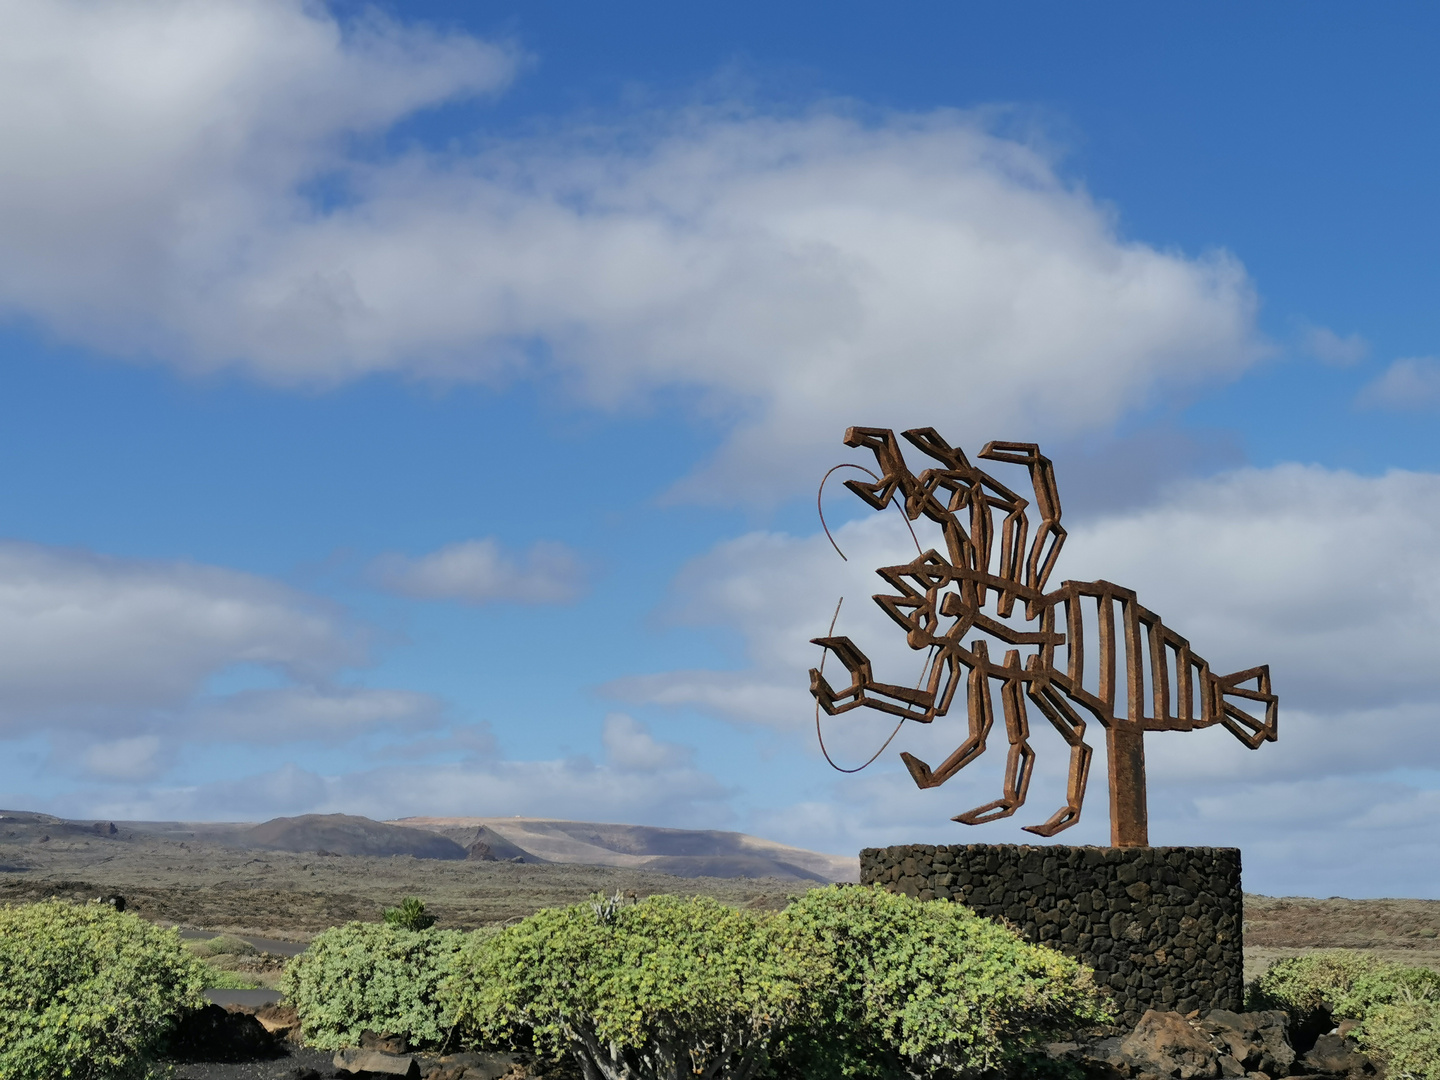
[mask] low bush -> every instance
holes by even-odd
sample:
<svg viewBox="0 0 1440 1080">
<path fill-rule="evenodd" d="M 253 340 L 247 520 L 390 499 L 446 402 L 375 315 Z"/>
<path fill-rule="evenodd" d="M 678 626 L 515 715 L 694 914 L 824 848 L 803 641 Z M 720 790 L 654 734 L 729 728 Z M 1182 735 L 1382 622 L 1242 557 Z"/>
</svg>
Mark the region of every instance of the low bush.
<svg viewBox="0 0 1440 1080">
<path fill-rule="evenodd" d="M 189 947 L 198 955 L 204 957 L 235 956 L 245 956 L 258 954 L 257 948 L 245 940 L 233 935 L 221 934 L 216 937 L 191 943 Z"/>
<path fill-rule="evenodd" d="M 425 930 L 435 926 L 436 917 L 427 913 L 423 902 L 416 897 L 408 897 L 398 907 L 387 909 L 383 915 L 384 921 L 387 925 L 407 930 Z"/>
<path fill-rule="evenodd" d="M 202 960 L 204 987 L 208 989 L 230 989 L 247 990 L 260 988 L 263 984 L 251 975 L 221 968 Z"/>
<path fill-rule="evenodd" d="M 203 964 L 182 946 L 176 931 L 164 930 L 107 905 L 49 901 L 0 909 L 0 1080 L 117 1080 L 145 1075 L 149 1056 L 158 1049 L 180 1012 L 203 1005 Z"/>
<path fill-rule="evenodd" d="M 655 896 L 629 907 L 603 901 L 539 913 L 485 940 L 473 940 L 460 956 L 451 988 L 456 1021 L 469 1039 L 492 1043 L 530 1039 L 544 1053 L 574 1052 L 589 1080 L 676 1080 L 683 1076 L 745 1080 L 765 1069 L 808 1080 L 885 1075 L 968 1075 L 1017 1065 L 1054 1034 L 1110 1019 L 1088 969 L 1049 949 L 1025 943 L 1009 930 L 949 902 L 924 902 L 870 888 L 834 887 L 812 891 L 777 915 L 737 911 L 710 900 Z"/>
<path fill-rule="evenodd" d="M 541 911 L 491 936 L 473 938 L 460 957 L 452 988 L 456 1020 L 469 1039 L 492 1043 L 528 1041 L 543 1054 L 558 1056 L 573 1051 L 588 1080 L 677 1080 L 681 1078 L 748 1080 L 766 1066 L 772 1042 L 790 1026 L 806 1019 L 829 974 L 824 959 L 795 947 L 775 918 L 730 908 L 704 897 L 653 896 L 633 905 L 602 902 Z"/>
<path fill-rule="evenodd" d="M 792 1034 L 785 1047 L 784 1071 L 796 1076 L 875 1076 L 904 1071 L 913 1075 L 966 1074 L 1016 1066 L 1058 1034 L 1111 1019 L 1089 969 L 1057 952 L 1022 940 L 1012 930 L 947 901 L 919 901 L 875 887 L 834 886 L 810 891 L 778 916 L 796 948 L 824 955 L 834 971 L 833 982 L 819 1005 L 821 1014 L 812 1028 Z"/>
<path fill-rule="evenodd" d="M 1358 1043 L 1385 1063 L 1390 1080 L 1440 1080 L 1440 974 L 1430 969 L 1386 961 L 1354 950 L 1328 950 L 1276 962 L 1249 987 L 1247 1002 L 1252 1007 L 1285 1009 L 1299 1026 L 1313 1025 L 1315 1017 L 1358 1020 L 1359 1025 L 1353 1033 Z"/>
<path fill-rule="evenodd" d="M 327 1050 L 357 1045 L 361 1032 L 367 1029 L 386 1034 L 404 1035 L 414 1047 L 429 1046 L 444 1041 L 451 1024 L 442 1007 L 438 990 L 466 936 L 457 931 L 404 929 L 384 924 L 354 922 L 328 930 L 316 937 L 304 952 L 287 964 L 279 987 L 297 1011 L 308 1043 Z"/>
</svg>

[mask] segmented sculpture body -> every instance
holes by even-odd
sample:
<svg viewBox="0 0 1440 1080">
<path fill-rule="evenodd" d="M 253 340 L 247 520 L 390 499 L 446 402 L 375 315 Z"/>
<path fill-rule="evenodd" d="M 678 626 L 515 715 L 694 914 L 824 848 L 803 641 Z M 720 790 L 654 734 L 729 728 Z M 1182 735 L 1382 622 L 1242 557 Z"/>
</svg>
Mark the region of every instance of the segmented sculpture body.
<svg viewBox="0 0 1440 1080">
<path fill-rule="evenodd" d="M 1277 737 L 1277 704 L 1266 665 L 1220 677 L 1129 590 L 1107 581 L 1065 582 L 1055 592 L 1044 591 L 1066 536 L 1052 464 L 1034 444 L 991 442 L 978 457 L 1028 467 L 1040 521 L 1029 545 L 1028 501 L 980 470 L 930 428 L 905 431 L 903 437 L 942 466 L 912 474 L 892 430 L 851 427 L 845 445 L 873 450 L 881 472 L 874 482 L 847 480 L 846 486 L 877 510 L 897 499 L 911 522 L 924 517 L 940 526 L 947 552 L 928 550 L 907 564 L 879 568 L 878 574 L 897 591 L 873 599 L 905 631 L 912 650 L 932 650 L 926 676 L 916 688 L 875 681 L 869 660 L 847 636 L 812 639 L 846 665 L 851 685 L 836 692 L 818 668 L 811 671 L 811 689 L 821 708 L 830 716 L 864 707 L 924 724 L 947 714 L 963 681 L 969 725 L 968 738 L 936 768 L 905 752 L 902 757 L 919 787 L 937 787 L 983 753 L 994 722 L 993 691 L 998 687 L 1009 747 L 1002 797 L 953 818 L 974 825 L 1011 815 L 1024 803 L 1034 763 L 1026 702 L 1033 704 L 1071 748 L 1066 803 L 1044 823 L 1025 828 L 1047 838 L 1079 821 L 1092 754 L 1086 739 L 1087 715 L 1105 728 L 1111 793 L 1112 842 L 1123 847 L 1147 844 L 1143 740 L 1145 731 L 1185 731 L 1221 724 L 1252 749 Z M 1087 659 L 1086 607 L 1097 630 L 1093 659 Z M 988 638 L 1007 647 L 1002 659 L 991 658 Z M 1023 609 L 1023 626 L 1014 625 L 1017 604 Z M 1057 666 L 1057 649 L 1064 648 L 1065 663 Z M 1263 718 L 1246 710 L 1260 705 Z M 1124 671 L 1116 664 L 1123 648 Z"/>
</svg>

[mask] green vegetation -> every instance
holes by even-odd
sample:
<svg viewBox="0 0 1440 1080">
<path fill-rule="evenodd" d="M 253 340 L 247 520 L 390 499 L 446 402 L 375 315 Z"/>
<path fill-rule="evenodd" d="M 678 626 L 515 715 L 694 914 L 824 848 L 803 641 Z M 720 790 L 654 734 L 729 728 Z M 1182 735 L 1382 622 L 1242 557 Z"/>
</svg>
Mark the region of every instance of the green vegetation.
<svg viewBox="0 0 1440 1080">
<path fill-rule="evenodd" d="M 474 939 L 459 958 L 454 1015 L 464 1033 L 483 1042 L 505 1043 L 527 1034 L 541 1052 L 558 1057 L 569 1049 L 582 1060 L 587 1075 L 646 1078 L 692 1076 L 748 1080 L 767 1064 L 770 1045 L 789 1026 L 803 1020 L 828 971 L 820 959 L 794 947 L 777 919 L 729 908 L 707 898 L 652 897 L 627 907 L 605 902 L 541 911 L 487 939 Z"/>
<path fill-rule="evenodd" d="M 427 930 L 434 926 L 437 917 L 426 913 L 424 903 L 418 898 L 410 897 L 405 899 L 399 907 L 387 909 L 383 916 L 385 924 L 396 928 L 413 931 Z"/>
<path fill-rule="evenodd" d="M 0 909 L 0 1080 L 118 1080 L 146 1075 L 148 1057 L 160 1045 L 180 1011 L 205 1004 L 199 993 L 205 984 L 203 965 L 181 945 L 178 935 L 105 905 L 51 901 Z"/>
<path fill-rule="evenodd" d="M 458 931 L 405 929 L 387 924 L 354 922 L 322 932 L 301 955 L 287 965 L 279 987 L 298 1011 L 308 1043 L 327 1050 L 356 1045 L 363 1030 L 406 1036 L 413 1046 L 437 1045 L 446 1037 L 450 1024 L 443 1014 L 438 990 L 466 936 Z"/>
<path fill-rule="evenodd" d="M 257 954 L 258 950 L 250 943 L 234 935 L 221 934 L 213 938 L 188 943 L 189 948 L 197 955 L 204 957 L 237 956 L 248 956 Z"/>
<path fill-rule="evenodd" d="M 260 988 L 263 984 L 251 975 L 220 968 L 201 960 L 204 970 L 204 987 L 212 989 L 227 989 L 246 990 Z"/>
<path fill-rule="evenodd" d="M 627 907 L 604 901 L 538 913 L 488 939 L 471 941 L 459 957 L 453 988 L 455 1020 L 466 1037 L 495 1044 L 530 1037 L 538 1050 L 557 1056 L 569 1049 L 581 1058 L 588 1075 L 673 1080 L 683 1075 L 744 1080 L 771 1066 L 779 1074 L 812 1078 L 978 1071 L 1011 1065 L 1052 1034 L 1107 1018 L 1088 971 L 1052 950 L 1023 942 L 1006 929 L 948 902 L 924 902 L 870 888 L 834 887 L 813 891 L 778 915 L 736 911 L 708 899 L 656 896 Z"/>
<path fill-rule="evenodd" d="M 833 970 L 811 1026 L 791 1036 L 786 1047 L 786 1071 L 805 1077 L 984 1071 L 1015 1064 L 1060 1033 L 1109 1019 L 1089 969 L 1048 948 L 1025 942 L 1008 929 L 950 902 L 922 902 L 874 888 L 832 886 L 811 891 L 779 915 L 797 948 L 824 956 Z"/>
<path fill-rule="evenodd" d="M 258 980 L 249 975 L 227 969 L 221 965 L 241 957 L 255 956 L 259 951 L 248 942 L 234 935 L 222 934 L 210 939 L 185 942 L 186 948 L 202 960 L 204 987 L 218 989 L 255 989 L 262 985 Z"/>
<path fill-rule="evenodd" d="M 1353 1036 L 1366 1050 L 1385 1062 L 1390 1080 L 1440 1080 L 1440 972 L 1376 959 L 1360 951 L 1328 950 L 1278 962 L 1250 986 L 1247 1001 L 1251 1008 L 1285 1008 L 1299 1023 L 1305 1023 L 1323 1009 L 1337 1019 L 1353 1019 L 1360 1023 Z"/>
</svg>

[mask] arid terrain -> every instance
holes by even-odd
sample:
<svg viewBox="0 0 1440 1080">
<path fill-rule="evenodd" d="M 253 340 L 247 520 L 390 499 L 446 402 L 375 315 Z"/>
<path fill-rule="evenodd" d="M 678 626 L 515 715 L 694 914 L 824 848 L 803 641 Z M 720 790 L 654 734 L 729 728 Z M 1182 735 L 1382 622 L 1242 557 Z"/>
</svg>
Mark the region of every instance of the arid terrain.
<svg viewBox="0 0 1440 1080">
<path fill-rule="evenodd" d="M 1408 899 L 1353 900 L 1340 898 L 1271 897 L 1246 894 L 1244 930 L 1247 979 L 1264 970 L 1273 960 L 1321 948 L 1348 948 L 1372 950 L 1385 958 L 1440 969 L 1440 901 Z"/>
<path fill-rule="evenodd" d="M 131 911 L 166 924 L 302 941 L 331 925 L 355 919 L 372 920 L 407 896 L 421 897 L 444 926 L 465 929 L 521 917 L 540 908 L 576 902 L 598 892 L 706 894 L 736 905 L 777 906 L 816 882 L 792 877 L 717 878 L 675 876 L 643 868 L 479 859 L 450 859 L 334 854 L 238 848 L 209 839 L 182 839 L 120 824 L 67 822 L 8 810 L 0 821 L 0 903 L 28 901 L 53 896 L 81 899 L 120 893 Z"/>
<path fill-rule="evenodd" d="M 550 836 L 546 857 L 605 857 L 584 849 L 599 837 L 616 842 L 613 826 L 519 822 L 504 830 L 509 838 L 529 844 L 524 855 L 510 855 L 493 830 L 499 819 L 429 820 L 424 824 L 464 846 L 470 836 L 491 836 L 499 858 L 417 858 L 411 855 L 350 855 L 235 847 L 242 826 L 224 826 L 206 839 L 184 830 L 135 828 L 126 823 L 76 822 L 7 811 L 0 821 L 0 903 L 29 901 L 54 896 L 86 900 L 118 892 L 131 910 L 151 920 L 197 930 L 220 931 L 299 944 L 329 926 L 355 919 L 373 920 L 407 896 L 421 897 L 443 926 L 465 929 L 519 918 L 542 907 L 577 902 L 597 893 L 709 895 L 731 904 L 775 908 L 817 883 L 815 877 L 739 877 L 675 876 L 641 866 L 590 865 L 556 861 L 524 861 Z M 1246 977 L 1262 971 L 1272 960 L 1319 948 L 1340 947 L 1374 950 L 1385 957 L 1440 968 L 1440 901 L 1399 899 L 1363 900 L 1245 896 Z M 692 868 L 711 856 L 707 847 L 694 856 L 672 853 L 684 839 L 678 830 L 653 830 L 672 849 L 671 864 Z M 811 873 L 826 869 L 826 856 L 815 855 Z M 626 861 L 646 861 L 652 856 L 638 849 Z M 775 849 L 753 853 L 774 860 Z M 623 833 L 633 843 L 642 830 Z"/>
</svg>

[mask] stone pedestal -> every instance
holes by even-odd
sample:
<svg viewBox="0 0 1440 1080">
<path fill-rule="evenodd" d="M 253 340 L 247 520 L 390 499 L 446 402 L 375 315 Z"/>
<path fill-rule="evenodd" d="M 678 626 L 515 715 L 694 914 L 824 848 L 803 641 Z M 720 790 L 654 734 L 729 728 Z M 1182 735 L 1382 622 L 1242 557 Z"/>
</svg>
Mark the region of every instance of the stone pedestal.
<svg viewBox="0 0 1440 1080">
<path fill-rule="evenodd" d="M 1239 1011 L 1243 1006 L 1241 852 L 1234 848 L 1116 848 L 977 844 L 973 845 L 905 845 L 861 851 L 861 881 L 923 899 L 948 899 L 963 903 L 982 916 L 1007 920 L 1027 939 L 1048 945 L 1095 969 L 1097 983 L 1112 995 L 1118 1022 L 1133 1027 L 1147 1008 L 1181 1011 L 1216 1008 Z"/>
</svg>

